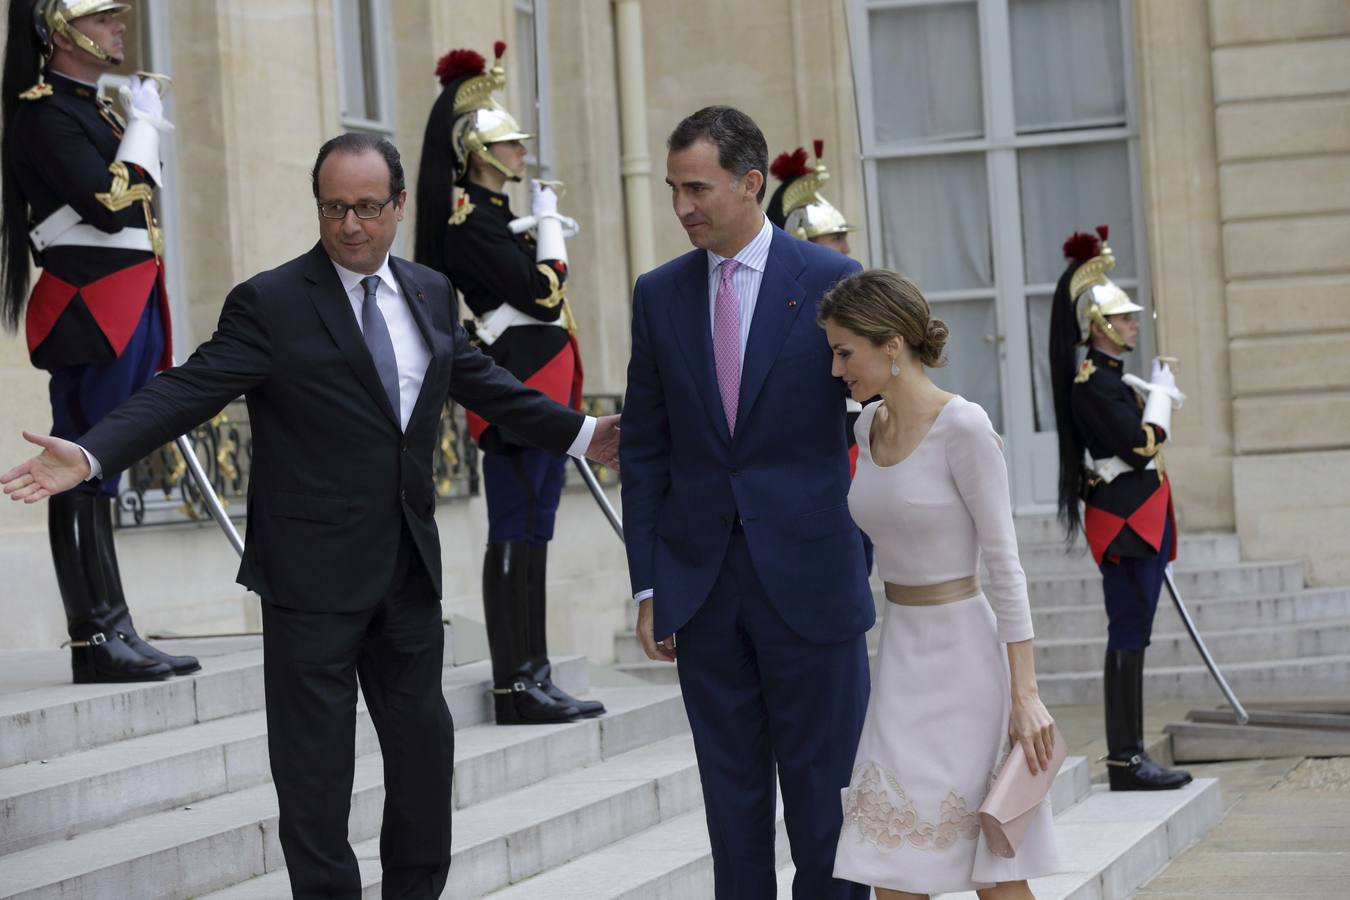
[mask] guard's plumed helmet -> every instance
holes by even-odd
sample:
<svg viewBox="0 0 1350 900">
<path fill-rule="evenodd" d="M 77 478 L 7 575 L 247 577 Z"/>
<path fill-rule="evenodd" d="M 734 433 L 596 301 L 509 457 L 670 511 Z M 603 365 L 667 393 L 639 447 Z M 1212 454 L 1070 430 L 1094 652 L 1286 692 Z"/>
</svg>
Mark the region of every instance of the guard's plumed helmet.
<svg viewBox="0 0 1350 900">
<path fill-rule="evenodd" d="M 494 99 L 493 92 L 505 89 L 506 78 L 501 62 L 507 44 L 498 40 L 494 46 L 495 59 L 491 69 L 486 69 L 486 60 L 475 51 L 466 49 L 453 50 L 441 58 L 437 65 L 437 76 L 446 90 L 453 90 L 453 109 L 452 144 L 455 156 L 455 180 L 459 181 L 467 173 L 470 157 L 475 154 L 514 181 L 519 177 L 493 156 L 486 147 L 493 143 L 527 139 L 533 136 L 522 131 L 516 119 Z"/>
<path fill-rule="evenodd" d="M 782 182 L 770 200 L 767 215 L 773 223 L 794 237 L 807 240 L 826 235 L 847 233 L 857 229 L 848 223 L 842 213 L 818 192 L 830 176 L 821 160 L 824 140 L 816 139 L 814 145 L 816 164 L 813 168 L 808 164 L 806 150 L 799 147 L 793 153 L 781 153 L 770 166 L 770 173 Z"/>
<path fill-rule="evenodd" d="M 1082 343 L 1090 341 L 1092 324 L 1097 323 L 1112 341 L 1123 347 L 1123 341 L 1107 320 L 1109 316 L 1143 311 L 1121 288 L 1109 279 L 1106 274 L 1114 268 L 1115 262 L 1113 252 L 1107 243 L 1108 226 L 1097 226 L 1096 235 L 1076 231 L 1066 240 L 1063 248 L 1066 259 L 1079 264 L 1072 274 L 1068 290 L 1073 303 Z"/>
<path fill-rule="evenodd" d="M 37 0 L 34 6 L 34 25 L 45 52 L 50 55 L 53 35 L 61 33 L 83 50 L 100 60 L 117 62 L 87 36 L 70 24 L 76 19 L 98 13 L 122 14 L 131 8 L 130 3 L 101 0 Z"/>
</svg>

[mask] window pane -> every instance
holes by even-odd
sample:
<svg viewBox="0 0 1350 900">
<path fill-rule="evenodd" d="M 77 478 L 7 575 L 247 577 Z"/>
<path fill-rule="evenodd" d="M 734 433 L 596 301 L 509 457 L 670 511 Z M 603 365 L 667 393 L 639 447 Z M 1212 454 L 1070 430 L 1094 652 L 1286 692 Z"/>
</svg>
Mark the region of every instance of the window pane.
<svg viewBox="0 0 1350 900">
<path fill-rule="evenodd" d="M 965 3 L 873 10 L 869 17 L 873 106 L 876 141 L 884 142 L 916 141 L 981 137 L 983 130 L 980 47 L 976 4 Z"/>
<path fill-rule="evenodd" d="M 925 292 L 993 287 L 993 274 L 989 206 L 985 160 L 983 154 L 973 153 L 915 159 L 890 160 L 879 163 L 879 208 L 882 230 L 882 266 L 903 272 L 917 282 Z"/>
<path fill-rule="evenodd" d="M 1001 383 L 994 300 L 990 299 L 932 302 L 933 314 L 947 324 L 950 334 L 946 349 L 948 364 L 944 367 L 929 370 L 929 374 L 935 384 L 982 406 L 989 416 L 996 431 L 1002 432 Z"/>
<path fill-rule="evenodd" d="M 1010 21 L 1016 126 L 1019 133 L 1065 129 L 1125 123 L 1126 113 L 1123 54 L 1119 0 L 1011 0 Z"/>
<path fill-rule="evenodd" d="M 368 0 L 339 0 L 337 5 L 339 46 L 338 68 L 341 74 L 343 117 L 379 121 L 382 117 L 382 111 L 379 107 L 379 95 L 374 53 L 374 32 L 373 11 Z"/>
<path fill-rule="evenodd" d="M 1039 432 L 1052 432 L 1056 430 L 1056 420 L 1050 375 L 1049 350 L 1049 325 L 1053 298 L 1051 294 L 1038 294 L 1026 297 L 1026 317 L 1030 352 L 1035 430 Z"/>
<path fill-rule="evenodd" d="M 1112 278 L 1130 278 L 1136 274 L 1128 155 L 1124 141 L 1027 149 L 1018 153 L 1025 272 L 1028 284 L 1055 283 L 1065 266 L 1062 250 L 1063 241 L 1075 231 L 1089 231 L 1102 223 L 1110 227 L 1110 243 L 1117 262 Z"/>
</svg>

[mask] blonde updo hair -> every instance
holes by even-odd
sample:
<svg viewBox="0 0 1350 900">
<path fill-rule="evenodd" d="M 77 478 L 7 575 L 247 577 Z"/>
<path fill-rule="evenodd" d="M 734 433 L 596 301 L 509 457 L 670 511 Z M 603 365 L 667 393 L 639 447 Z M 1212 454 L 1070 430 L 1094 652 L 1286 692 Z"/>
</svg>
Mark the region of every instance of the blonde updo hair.
<svg viewBox="0 0 1350 900">
<path fill-rule="evenodd" d="M 877 347 L 899 335 L 924 366 L 932 368 L 944 366 L 947 361 L 944 350 L 950 332 L 942 320 L 932 316 L 929 304 L 915 283 L 903 275 L 885 269 L 871 269 L 855 273 L 837 283 L 824 297 L 818 307 L 817 319 L 822 326 L 828 322 L 860 335 Z"/>
</svg>

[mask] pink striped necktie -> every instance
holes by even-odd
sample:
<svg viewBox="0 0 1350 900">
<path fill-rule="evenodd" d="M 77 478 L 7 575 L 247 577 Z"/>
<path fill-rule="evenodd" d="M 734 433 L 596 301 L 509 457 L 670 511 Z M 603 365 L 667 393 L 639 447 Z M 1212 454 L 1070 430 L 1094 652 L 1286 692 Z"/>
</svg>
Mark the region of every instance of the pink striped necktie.
<svg viewBox="0 0 1350 900">
<path fill-rule="evenodd" d="M 734 433 L 737 414 L 740 374 L 740 306 L 732 280 L 733 274 L 740 264 L 735 259 L 725 259 L 721 264 L 720 282 L 717 293 L 713 327 L 713 338 L 716 374 L 723 407 L 729 431 Z"/>
</svg>

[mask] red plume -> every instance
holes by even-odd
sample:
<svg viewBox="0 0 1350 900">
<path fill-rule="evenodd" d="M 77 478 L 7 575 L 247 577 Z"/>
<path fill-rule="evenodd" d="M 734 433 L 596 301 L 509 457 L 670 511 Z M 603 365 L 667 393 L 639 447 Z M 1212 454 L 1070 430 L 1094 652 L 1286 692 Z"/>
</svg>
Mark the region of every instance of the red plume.
<svg viewBox="0 0 1350 900">
<path fill-rule="evenodd" d="M 1063 252 L 1066 259 L 1080 262 L 1084 262 L 1100 254 L 1101 243 L 1100 239 L 1092 234 L 1081 232 L 1075 232 L 1063 243 Z"/>
<path fill-rule="evenodd" d="M 823 155 L 823 150 L 824 144 L 823 139 L 818 138 L 814 140 L 814 148 L 815 156 L 817 160 L 821 159 Z"/>
<path fill-rule="evenodd" d="M 436 75 L 443 87 L 462 77 L 482 75 L 485 70 L 486 62 L 482 55 L 472 50 L 466 49 L 457 49 L 446 54 L 439 59 L 436 67 Z"/>
<path fill-rule="evenodd" d="M 494 43 L 494 50 L 495 58 L 498 59 L 502 58 L 508 45 L 503 41 L 499 40 Z"/>
<path fill-rule="evenodd" d="M 1108 239 L 1109 227 L 1103 224 L 1096 227 L 1096 231 L 1102 242 L 1106 242 Z"/>
<path fill-rule="evenodd" d="M 785 152 L 779 155 L 770 166 L 770 174 L 782 181 L 786 182 L 809 173 L 811 170 L 807 163 L 807 157 L 805 149 L 800 147 L 791 153 Z"/>
</svg>

